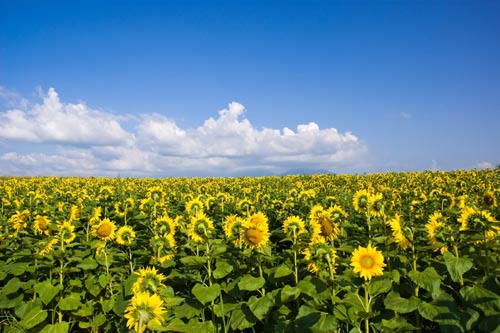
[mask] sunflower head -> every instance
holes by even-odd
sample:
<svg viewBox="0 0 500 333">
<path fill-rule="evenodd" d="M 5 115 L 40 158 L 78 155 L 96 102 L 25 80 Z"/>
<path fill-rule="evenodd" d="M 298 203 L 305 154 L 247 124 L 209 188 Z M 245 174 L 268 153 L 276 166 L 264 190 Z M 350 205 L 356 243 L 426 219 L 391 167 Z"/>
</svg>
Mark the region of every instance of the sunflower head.
<svg viewBox="0 0 500 333">
<path fill-rule="evenodd" d="M 363 190 L 359 190 L 354 194 L 353 199 L 353 205 L 356 212 L 361 213 L 366 213 L 368 209 L 369 205 L 369 199 L 370 195 L 368 191 L 365 189 L 361 189 Z"/>
<path fill-rule="evenodd" d="M 165 195 L 165 193 L 160 186 L 156 186 L 148 188 L 147 197 L 148 198 L 153 201 L 156 202 L 161 202 L 163 199 Z"/>
<path fill-rule="evenodd" d="M 370 215 L 373 216 L 383 216 L 384 214 L 384 208 L 383 197 L 382 193 L 376 193 L 378 194 L 370 195 L 368 199 L 368 204 L 369 208 L 368 210 Z"/>
<path fill-rule="evenodd" d="M 198 198 L 196 198 L 187 202 L 185 205 L 186 212 L 190 215 L 195 217 L 199 214 L 203 213 L 204 205 L 202 201 Z"/>
<path fill-rule="evenodd" d="M 136 293 L 144 292 L 157 293 L 158 290 L 164 287 L 163 281 L 165 280 L 165 276 L 157 271 L 155 267 L 147 267 L 143 269 L 142 268 L 134 274 L 139 275 L 134 285 L 133 283 L 132 290 L 135 294 Z"/>
<path fill-rule="evenodd" d="M 116 233 L 116 242 L 121 245 L 131 246 L 134 240 L 135 240 L 136 234 L 132 227 L 127 225 L 125 226 L 120 227 Z"/>
<path fill-rule="evenodd" d="M 267 244 L 269 240 L 269 234 L 268 219 L 262 212 L 258 212 L 251 215 L 245 220 L 240 229 L 240 236 L 242 241 L 245 245 L 253 250 L 263 250 Z"/>
<path fill-rule="evenodd" d="M 108 218 L 105 218 L 101 220 L 99 224 L 95 225 L 92 226 L 92 235 L 97 238 L 104 241 L 112 240 L 115 236 L 116 225 Z"/>
<path fill-rule="evenodd" d="M 364 278 L 366 282 L 370 280 L 375 276 L 383 275 L 383 268 L 386 266 L 384 262 L 384 258 L 381 252 L 374 247 L 372 247 L 370 243 L 367 247 L 363 247 L 359 246 L 353 253 L 350 265 L 354 268 L 354 272 L 360 274 L 360 277 Z"/>
<path fill-rule="evenodd" d="M 196 216 L 191 216 L 191 221 L 188 226 L 188 230 L 187 234 L 194 242 L 198 243 L 202 243 L 206 241 L 210 236 L 214 228 L 213 221 L 202 212 L 201 212 Z"/>
<path fill-rule="evenodd" d="M 174 234 L 177 225 L 175 221 L 167 215 L 163 215 L 155 220 L 153 226 L 155 237 L 160 237 L 167 234 Z"/>
<path fill-rule="evenodd" d="M 397 213 L 392 219 L 387 222 L 387 223 L 390 227 L 392 231 L 392 235 L 395 241 L 398 245 L 398 246 L 404 250 L 408 249 L 409 248 L 411 244 L 410 243 L 406 237 L 402 227 L 401 216 Z"/>
<path fill-rule="evenodd" d="M 304 257 L 307 263 L 307 269 L 311 272 L 317 274 L 323 271 L 335 270 L 337 254 L 334 248 L 322 239 L 321 239 L 314 243 L 310 243 L 308 247 L 303 251 Z"/>
<path fill-rule="evenodd" d="M 51 223 L 49 219 L 45 216 L 43 216 L 37 215 L 34 220 L 33 228 L 35 233 L 36 234 L 45 235 L 49 235 L 50 231 L 50 225 Z"/>
<path fill-rule="evenodd" d="M 139 292 L 135 293 L 125 311 L 124 318 L 127 319 L 127 328 L 131 329 L 134 328 L 135 333 L 143 333 L 151 322 L 152 323 L 160 325 L 165 322 L 164 313 L 166 312 L 163 306 L 163 302 L 159 296 L 155 294 L 150 294 L 147 292 Z"/>
<path fill-rule="evenodd" d="M 482 197 L 482 202 L 483 206 L 488 207 L 486 208 L 496 207 L 497 203 L 497 199 L 494 193 L 490 190 L 489 190 L 485 192 Z"/>
<path fill-rule="evenodd" d="M 283 232 L 289 236 L 296 237 L 302 234 L 306 233 L 305 224 L 305 223 L 300 217 L 296 216 L 290 216 L 284 221 L 283 226 Z"/>
<path fill-rule="evenodd" d="M 429 239 L 429 243 L 432 245 L 439 243 L 446 244 L 450 239 L 451 235 L 451 228 L 447 222 L 447 218 L 444 217 L 440 211 L 436 211 L 429 217 L 428 221 L 425 226 L 426 233 Z M 447 251 L 447 246 L 445 245 L 434 250 L 440 250 L 442 254 Z"/>
</svg>

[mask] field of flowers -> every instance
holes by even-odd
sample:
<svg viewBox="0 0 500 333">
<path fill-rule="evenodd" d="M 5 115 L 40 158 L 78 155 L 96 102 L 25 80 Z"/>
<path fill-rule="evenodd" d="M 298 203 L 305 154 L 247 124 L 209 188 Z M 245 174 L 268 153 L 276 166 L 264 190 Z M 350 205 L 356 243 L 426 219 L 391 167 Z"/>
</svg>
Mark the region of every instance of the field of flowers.
<svg viewBox="0 0 500 333">
<path fill-rule="evenodd" d="M 400 173 L 360 175 L 326 175 L 247 178 L 172 178 L 162 179 L 106 178 L 0 177 L 0 331 L 7 332 L 216 332 L 500 332 L 500 171 L 495 170 L 471 171 Z"/>
</svg>

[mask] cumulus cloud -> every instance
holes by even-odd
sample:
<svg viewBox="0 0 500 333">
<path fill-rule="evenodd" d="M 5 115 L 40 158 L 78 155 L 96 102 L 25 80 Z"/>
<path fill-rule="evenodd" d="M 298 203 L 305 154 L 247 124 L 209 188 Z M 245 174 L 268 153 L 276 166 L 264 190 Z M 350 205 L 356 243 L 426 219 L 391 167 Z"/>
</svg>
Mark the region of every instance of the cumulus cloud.
<svg viewBox="0 0 500 333">
<path fill-rule="evenodd" d="M 74 104 L 62 102 L 54 89 L 50 88 L 46 94 L 42 94 L 42 103 L 34 104 L 26 110 L 14 108 L 0 113 L 0 142 L 7 142 L 9 147 L 22 143 L 25 148 L 22 152 L 11 149 L 0 149 L 0 165 L 4 173 L 15 174 L 22 172 L 31 174 L 34 169 L 40 174 L 152 175 L 239 175 L 251 173 L 271 174 L 284 172 L 288 169 L 304 168 L 337 171 L 337 167 L 359 162 L 367 151 L 366 146 L 351 132 L 340 133 L 336 128 L 321 129 L 317 123 L 300 124 L 294 129 L 255 128 L 246 116 L 245 106 L 234 101 L 218 112 L 218 117 L 209 117 L 198 127 L 182 128 L 173 120 L 162 114 L 150 113 L 136 117 L 132 129 L 127 131 L 122 125 L 127 117 L 121 117 L 91 108 L 83 103 Z M 52 152 L 44 151 L 41 147 L 48 145 L 56 147 Z"/>
<path fill-rule="evenodd" d="M 493 169 L 494 167 L 492 163 L 490 162 L 483 161 L 483 162 L 478 163 L 473 167 L 476 169 L 482 170 L 485 169 Z"/>
</svg>

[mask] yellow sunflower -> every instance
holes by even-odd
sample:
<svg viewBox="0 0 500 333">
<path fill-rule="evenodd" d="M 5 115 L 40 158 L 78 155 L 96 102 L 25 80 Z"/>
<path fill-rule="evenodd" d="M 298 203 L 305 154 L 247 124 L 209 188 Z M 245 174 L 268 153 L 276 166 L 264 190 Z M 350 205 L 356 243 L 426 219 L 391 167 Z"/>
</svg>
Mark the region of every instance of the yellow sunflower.
<svg viewBox="0 0 500 333">
<path fill-rule="evenodd" d="M 76 235 L 74 231 L 75 227 L 71 222 L 66 221 L 61 225 L 59 225 L 59 232 L 58 236 L 63 238 L 63 241 L 67 244 L 71 243 L 76 237 Z"/>
<path fill-rule="evenodd" d="M 361 189 L 363 190 L 359 190 L 354 194 L 353 199 L 353 205 L 356 212 L 361 213 L 367 213 L 369 206 L 369 199 L 370 195 L 368 191 L 365 189 Z"/>
<path fill-rule="evenodd" d="M 196 198 L 189 201 L 185 204 L 185 208 L 189 215 L 192 215 L 196 217 L 198 214 L 203 213 L 204 205 L 202 201 L 198 198 Z"/>
<path fill-rule="evenodd" d="M 113 239 L 115 235 L 116 226 L 109 218 L 105 218 L 101 220 L 99 224 L 95 225 L 92 226 L 92 234 L 93 236 L 105 241 L 111 240 Z"/>
<path fill-rule="evenodd" d="M 135 204 L 134 199 L 133 199 L 129 197 L 124 200 L 116 203 L 115 202 L 114 209 L 115 207 L 115 212 L 118 216 L 123 217 L 128 214 L 132 212 L 135 206 Z"/>
<path fill-rule="evenodd" d="M 447 219 L 443 216 L 441 212 L 437 211 L 430 216 L 428 221 L 425 226 L 425 229 L 429 239 L 429 244 L 433 245 L 439 242 L 444 243 L 447 241 L 442 237 L 444 233 L 449 233 L 450 229 L 446 222 Z M 447 247 L 446 245 L 440 248 L 436 248 L 435 251 L 440 250 L 441 253 L 447 252 Z"/>
<path fill-rule="evenodd" d="M 134 329 L 136 333 L 143 333 L 149 324 L 153 323 L 161 326 L 165 320 L 163 316 L 166 311 L 163 306 L 163 302 L 159 296 L 155 294 L 150 294 L 147 292 L 138 292 L 140 293 L 135 293 L 130 302 L 130 304 L 125 311 L 124 318 L 127 319 L 127 328 Z"/>
<path fill-rule="evenodd" d="M 43 216 L 37 215 L 34 220 L 33 227 L 35 234 L 46 235 L 48 236 L 50 232 L 50 225 L 51 223 L 49 219 L 45 216 Z"/>
<path fill-rule="evenodd" d="M 284 221 L 283 226 L 283 230 L 286 235 L 296 237 L 299 235 L 306 233 L 305 224 L 303 220 L 300 217 L 296 216 L 290 216 Z"/>
<path fill-rule="evenodd" d="M 132 245 L 133 242 L 136 236 L 135 232 L 131 226 L 121 226 L 116 233 L 116 242 L 121 245 L 125 245 L 128 246 Z"/>
<path fill-rule="evenodd" d="M 27 220 L 30 214 L 29 210 L 25 210 L 21 212 L 19 211 L 18 211 L 9 218 L 9 222 L 11 222 L 14 230 L 18 231 L 27 227 Z"/>
<path fill-rule="evenodd" d="M 45 256 L 51 251 L 53 247 L 58 241 L 58 239 L 56 238 L 51 238 L 45 245 L 42 249 L 39 250 L 38 254 L 41 256 Z"/>
<path fill-rule="evenodd" d="M 148 188 L 147 194 L 146 196 L 151 200 L 155 202 L 161 202 L 163 199 L 165 195 L 165 193 L 160 186 L 156 186 Z"/>
<path fill-rule="evenodd" d="M 486 208 L 496 207 L 497 203 L 497 199 L 495 195 L 491 190 L 488 190 L 483 194 L 482 199 L 482 203 Z"/>
<path fill-rule="evenodd" d="M 384 208 L 383 197 L 382 193 L 376 193 L 378 194 L 370 195 L 368 198 L 368 210 L 370 215 L 376 217 L 385 215 L 384 214 Z"/>
<path fill-rule="evenodd" d="M 163 215 L 155 220 L 153 224 L 153 226 L 155 237 L 160 237 L 167 234 L 175 234 L 175 230 L 177 226 L 177 223 L 173 219 L 166 215 Z"/>
<path fill-rule="evenodd" d="M 404 250 L 405 250 L 410 247 L 410 243 L 406 237 L 402 229 L 401 221 L 401 217 L 398 213 L 392 219 L 387 222 L 387 223 L 390 227 L 392 231 L 392 234 L 397 244 Z"/>
<path fill-rule="evenodd" d="M 268 243 L 270 234 L 269 233 L 268 220 L 266 216 L 261 212 L 257 212 L 249 216 L 244 222 L 241 227 L 240 232 L 240 236 L 242 241 L 245 245 L 253 250 L 262 250 L 266 245 Z"/>
<path fill-rule="evenodd" d="M 326 210 L 319 205 L 315 205 L 311 210 L 309 216 L 311 220 L 311 224 L 316 224 L 320 226 L 320 236 L 324 237 L 326 241 L 327 240 L 333 241 L 339 235 L 340 231 L 339 227 L 335 220 L 333 216 L 333 207 Z"/>
<path fill-rule="evenodd" d="M 335 249 L 330 245 L 326 243 L 324 239 L 320 239 L 314 243 L 310 243 L 308 247 L 303 251 L 305 261 L 307 262 L 307 269 L 311 272 L 317 274 L 322 271 L 326 271 L 332 269 L 331 274 L 335 273 L 336 259 L 337 257 Z"/>
<path fill-rule="evenodd" d="M 165 276 L 157 271 L 155 267 L 147 267 L 139 269 L 139 271 L 134 273 L 134 274 L 138 275 L 138 278 L 131 288 L 134 293 L 147 292 L 155 293 L 161 288 L 166 286 L 163 283 Z"/>
<path fill-rule="evenodd" d="M 191 220 L 190 224 L 188 225 L 188 229 L 187 234 L 194 242 L 198 243 L 202 243 L 206 241 L 210 236 L 212 231 L 213 231 L 214 227 L 213 221 L 202 212 L 199 212 L 197 216 L 191 216 L 190 220 Z"/>
<path fill-rule="evenodd" d="M 383 254 L 370 244 L 366 247 L 359 246 L 353 253 L 351 260 L 351 266 L 353 266 L 355 273 L 359 273 L 361 277 L 368 281 L 372 279 L 372 277 L 377 276 L 383 275 L 383 267 L 385 267 L 384 259 Z"/>
</svg>

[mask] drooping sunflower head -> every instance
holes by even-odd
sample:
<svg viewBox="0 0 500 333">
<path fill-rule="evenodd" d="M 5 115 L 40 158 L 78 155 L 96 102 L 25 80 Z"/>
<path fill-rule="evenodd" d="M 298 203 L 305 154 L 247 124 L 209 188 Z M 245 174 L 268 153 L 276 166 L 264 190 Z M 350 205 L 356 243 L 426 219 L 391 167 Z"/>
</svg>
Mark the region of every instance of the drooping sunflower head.
<svg viewBox="0 0 500 333">
<path fill-rule="evenodd" d="M 198 243 L 202 243 L 206 241 L 210 236 L 214 228 L 214 225 L 212 220 L 201 211 L 197 216 L 191 216 L 187 234 L 194 242 Z"/>
<path fill-rule="evenodd" d="M 54 245 L 58 243 L 59 240 L 56 238 L 50 238 L 45 244 L 39 251 L 38 254 L 41 256 L 45 256 L 52 250 Z"/>
<path fill-rule="evenodd" d="M 161 187 L 162 186 L 155 186 L 148 188 L 147 194 L 146 196 L 151 200 L 155 202 L 161 202 L 163 199 L 165 195 L 165 193 Z"/>
<path fill-rule="evenodd" d="M 122 217 L 129 213 L 130 213 L 134 210 L 135 204 L 134 199 L 130 197 L 129 197 L 124 200 L 116 203 L 115 203 L 114 207 L 117 215 Z"/>
<path fill-rule="evenodd" d="M 382 193 L 378 193 L 369 196 L 369 200 L 368 204 L 369 208 L 368 210 L 370 215 L 373 216 L 383 216 L 384 212 L 384 206 L 383 197 Z"/>
<path fill-rule="evenodd" d="M 401 215 L 397 214 L 392 218 L 387 223 L 390 227 L 392 231 L 392 237 L 393 235 L 395 241 L 398 245 L 398 246 L 404 250 L 408 249 L 411 245 L 404 233 L 402 226 Z"/>
<path fill-rule="evenodd" d="M 100 224 L 94 225 L 92 227 L 92 235 L 97 238 L 104 241 L 112 240 L 115 236 L 116 225 L 108 218 L 104 218 L 98 223 Z"/>
<path fill-rule="evenodd" d="M 481 210 L 476 209 L 466 206 L 463 210 L 458 220 L 461 224 L 460 230 L 472 230 L 480 232 L 489 230 L 492 222 L 496 222 L 494 218 L 489 211 Z"/>
<path fill-rule="evenodd" d="M 136 281 L 131 288 L 134 293 L 146 292 L 155 293 L 161 288 L 166 287 L 163 283 L 165 276 L 157 271 L 155 267 L 148 267 L 139 269 L 139 271 L 134 273 L 139 276 Z"/>
<path fill-rule="evenodd" d="M 347 213 L 342 207 L 338 205 L 333 205 L 335 206 L 331 207 L 331 212 L 330 214 L 333 219 L 336 223 L 342 223 L 347 221 L 348 214 Z"/>
<path fill-rule="evenodd" d="M 444 244 L 444 245 L 435 249 L 436 251 L 439 250 L 443 253 L 447 251 L 447 247 L 446 244 L 450 238 L 451 229 L 447 222 L 447 218 L 443 216 L 440 211 L 436 211 L 429 217 L 428 221 L 425 226 L 426 233 L 429 239 L 429 243 L 432 245 L 439 243 Z"/>
<path fill-rule="evenodd" d="M 497 203 L 497 199 L 495 195 L 491 190 L 487 190 L 483 195 L 482 198 L 482 202 L 483 206 L 488 207 L 486 208 L 496 207 Z"/>
<path fill-rule="evenodd" d="M 18 231 L 27 227 L 27 224 L 28 218 L 30 214 L 29 210 L 23 210 L 22 212 L 18 211 L 9 218 L 9 222 L 11 222 L 14 230 Z"/>
<path fill-rule="evenodd" d="M 357 190 L 353 197 L 353 205 L 356 212 L 361 213 L 366 213 L 368 209 L 369 205 L 369 199 L 370 195 L 368 191 L 366 189 Z"/>
<path fill-rule="evenodd" d="M 268 219 L 262 212 L 258 212 L 253 214 L 246 219 L 242 225 L 240 229 L 240 236 L 243 243 L 248 247 L 252 249 L 262 250 L 268 243 L 270 234 L 269 235 Z"/>
<path fill-rule="evenodd" d="M 332 270 L 332 274 L 335 270 L 337 254 L 334 248 L 322 239 L 321 239 L 314 243 L 310 243 L 308 247 L 303 250 L 304 258 L 307 263 L 307 269 L 311 272 L 317 274 L 324 271 Z"/>
<path fill-rule="evenodd" d="M 34 220 L 33 227 L 35 234 L 45 235 L 49 235 L 50 231 L 50 225 L 51 223 L 49 219 L 45 216 L 43 216 L 37 215 Z"/>
<path fill-rule="evenodd" d="M 75 227 L 71 222 L 66 221 L 60 225 L 59 226 L 59 232 L 58 236 L 63 238 L 63 241 L 67 244 L 71 243 L 76 237 L 76 235 L 74 231 Z"/>
<path fill-rule="evenodd" d="M 146 330 L 147 326 L 152 323 L 160 325 L 165 321 L 164 314 L 166 311 L 163 306 L 163 302 L 159 296 L 155 294 L 150 294 L 147 292 L 139 292 L 134 294 L 130 302 L 130 304 L 125 311 L 124 318 L 127 319 L 127 328 L 131 329 L 133 328 L 136 333 L 142 333 Z"/>
<path fill-rule="evenodd" d="M 189 215 L 194 216 L 196 217 L 198 214 L 203 213 L 204 205 L 202 201 L 198 198 L 196 198 L 187 202 L 185 206 L 186 211 Z"/>
<path fill-rule="evenodd" d="M 248 215 L 252 212 L 254 207 L 254 203 L 250 200 L 246 198 L 245 198 L 238 201 L 237 206 L 241 214 Z"/>
<path fill-rule="evenodd" d="M 300 217 L 296 216 L 290 216 L 284 221 L 283 226 L 283 232 L 289 236 L 296 237 L 302 234 L 306 233 L 305 223 Z"/>
<path fill-rule="evenodd" d="M 120 227 L 116 233 L 116 242 L 121 245 L 131 246 L 136 237 L 136 234 L 132 227 L 127 225 L 125 226 Z"/>
<path fill-rule="evenodd" d="M 100 188 L 98 196 L 97 195 L 98 200 L 106 201 L 112 199 L 114 196 L 114 191 L 113 187 L 106 185 L 105 185 Z"/>
<path fill-rule="evenodd" d="M 167 234 L 175 234 L 175 232 L 177 225 L 175 221 L 167 215 L 163 215 L 155 220 L 153 224 L 153 226 L 155 237 L 160 237 Z"/>
<path fill-rule="evenodd" d="M 359 246 L 353 253 L 350 265 L 354 268 L 354 272 L 359 274 L 363 278 L 367 281 L 371 280 L 374 276 L 378 276 L 383 275 L 383 269 L 385 266 L 383 254 L 370 244 L 366 247 Z"/>
</svg>

